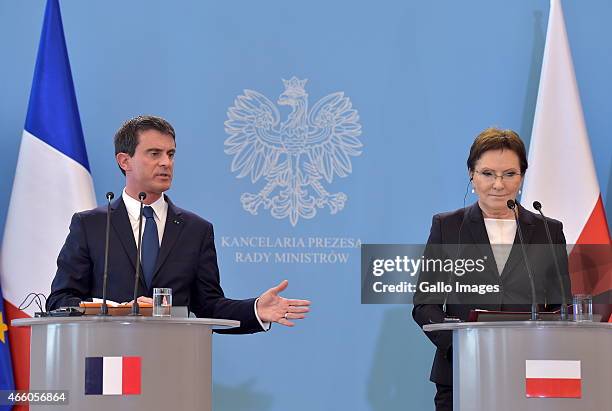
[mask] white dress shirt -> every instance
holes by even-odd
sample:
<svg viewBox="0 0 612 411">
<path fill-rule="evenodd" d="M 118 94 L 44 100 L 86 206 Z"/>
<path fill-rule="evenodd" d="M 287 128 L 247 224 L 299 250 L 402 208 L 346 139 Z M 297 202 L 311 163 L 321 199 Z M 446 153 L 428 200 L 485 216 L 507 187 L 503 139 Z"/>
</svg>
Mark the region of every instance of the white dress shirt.
<svg viewBox="0 0 612 411">
<path fill-rule="evenodd" d="M 500 275 L 502 274 L 505 265 L 509 257 L 515 237 L 517 227 L 515 219 L 499 219 L 485 218 L 484 220 L 486 229 L 492 249 L 494 258 Z"/>
<path fill-rule="evenodd" d="M 138 244 L 138 236 L 139 226 L 140 205 L 139 201 L 129 196 L 124 189 L 122 194 L 122 198 L 127 210 L 134 237 L 135 243 Z M 154 219 L 157 226 L 159 243 L 161 247 L 167 215 L 168 205 L 163 196 L 160 197 L 160 198 L 150 205 L 154 212 Z M 147 222 L 146 218 L 143 218 L 143 223 L 141 236 L 143 235 Z"/>
<path fill-rule="evenodd" d="M 127 194 L 124 187 L 122 194 L 122 198 L 127 210 L 134 237 L 135 243 L 138 244 L 138 239 L 140 207 L 140 202 Z M 168 204 L 165 200 L 163 194 L 161 197 L 150 205 L 154 212 L 154 218 L 157 225 L 159 243 L 161 248 L 168 210 Z M 259 298 L 255 299 L 254 307 L 255 315 L 263 330 L 268 331 L 271 325 L 270 322 L 264 322 L 260 319 L 256 309 Z M 141 236 L 144 234 L 144 230 L 147 223 L 144 217 Z"/>
</svg>

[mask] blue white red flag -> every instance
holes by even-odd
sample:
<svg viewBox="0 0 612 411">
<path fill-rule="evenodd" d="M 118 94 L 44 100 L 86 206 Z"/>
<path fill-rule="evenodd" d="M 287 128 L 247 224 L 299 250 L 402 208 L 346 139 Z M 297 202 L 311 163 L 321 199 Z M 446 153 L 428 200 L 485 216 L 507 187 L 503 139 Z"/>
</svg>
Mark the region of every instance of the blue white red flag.
<svg viewBox="0 0 612 411">
<path fill-rule="evenodd" d="M 94 192 L 71 72 L 58 0 L 48 0 L 46 7 L 25 125 L 23 132 L 2 245 L 0 249 L 0 278 L 3 288 L 7 318 L 4 323 L 15 317 L 32 316 L 36 309 L 33 305 L 24 312 L 16 309 L 29 292 L 49 293 L 59 251 L 68 233 L 69 222 L 73 213 L 95 207 Z M 27 389 L 29 384 L 29 331 L 9 327 L 15 380 L 18 389 Z"/>
<path fill-rule="evenodd" d="M 85 366 L 85 395 L 141 395 L 141 357 L 117 357 L 86 357 Z"/>
</svg>

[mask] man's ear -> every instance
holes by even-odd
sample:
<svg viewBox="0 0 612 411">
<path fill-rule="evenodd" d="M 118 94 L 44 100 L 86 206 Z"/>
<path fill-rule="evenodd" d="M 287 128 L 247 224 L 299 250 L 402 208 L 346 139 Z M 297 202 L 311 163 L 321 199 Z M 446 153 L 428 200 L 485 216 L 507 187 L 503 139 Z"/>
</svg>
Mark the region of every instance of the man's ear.
<svg viewBox="0 0 612 411">
<path fill-rule="evenodd" d="M 131 167 L 130 163 L 131 157 L 126 153 L 121 152 L 116 154 L 116 159 L 117 163 L 121 169 L 125 172 L 130 171 Z"/>
</svg>

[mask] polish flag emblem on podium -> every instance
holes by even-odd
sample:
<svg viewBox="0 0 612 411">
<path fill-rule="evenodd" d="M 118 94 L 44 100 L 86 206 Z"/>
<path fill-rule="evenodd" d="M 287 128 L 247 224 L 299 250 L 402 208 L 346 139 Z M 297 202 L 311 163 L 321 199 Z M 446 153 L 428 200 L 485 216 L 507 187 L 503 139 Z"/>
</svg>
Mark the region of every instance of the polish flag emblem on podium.
<svg viewBox="0 0 612 411">
<path fill-rule="evenodd" d="M 526 396 L 530 398 L 581 398 L 581 361 L 555 360 L 526 360 Z"/>
</svg>

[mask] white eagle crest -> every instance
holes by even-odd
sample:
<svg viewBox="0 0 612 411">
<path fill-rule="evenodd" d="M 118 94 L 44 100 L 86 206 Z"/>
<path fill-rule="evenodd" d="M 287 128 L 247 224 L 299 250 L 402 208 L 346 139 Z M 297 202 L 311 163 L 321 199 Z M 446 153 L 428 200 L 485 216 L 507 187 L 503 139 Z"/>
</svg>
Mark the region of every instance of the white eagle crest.
<svg viewBox="0 0 612 411">
<path fill-rule="evenodd" d="M 289 80 L 283 80 L 285 89 L 278 99 L 277 104 L 290 106 L 292 110 L 285 121 L 281 122 L 279 110 L 267 97 L 253 90 L 247 90 L 234 101 L 234 106 L 229 108 L 224 130 L 229 136 L 225 142 L 225 154 L 234 155 L 230 171 L 237 172 L 240 179 L 249 175 L 253 184 L 264 176 L 266 183 L 258 194 L 243 193 L 241 197 L 243 209 L 256 215 L 260 206 L 270 210 L 272 216 L 279 219 L 288 217 L 294 227 L 300 218 L 309 219 L 315 216 L 318 208 L 329 207 L 332 215 L 342 210 L 347 199 L 345 192 L 329 193 L 322 184 L 324 180 L 331 183 L 335 175 L 345 177 L 352 172 L 351 156 L 360 156 L 362 144 L 357 137 L 362 133 L 358 114 L 343 92 L 332 93 L 321 99 L 309 110 L 308 105 L 308 96 L 304 88 L 307 81 L 293 77 Z"/>
</svg>

